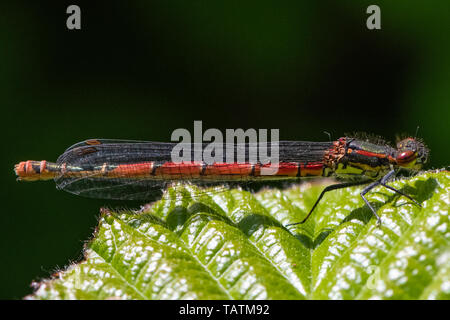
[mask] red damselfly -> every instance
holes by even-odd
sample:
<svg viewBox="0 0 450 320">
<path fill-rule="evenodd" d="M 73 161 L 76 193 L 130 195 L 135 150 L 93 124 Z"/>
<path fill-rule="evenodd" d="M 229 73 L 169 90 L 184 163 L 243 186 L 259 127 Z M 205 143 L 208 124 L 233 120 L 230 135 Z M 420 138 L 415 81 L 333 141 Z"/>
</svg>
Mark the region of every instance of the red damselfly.
<svg viewBox="0 0 450 320">
<path fill-rule="evenodd" d="M 29 181 L 54 179 L 58 188 L 74 194 L 95 198 L 127 200 L 153 200 L 160 191 L 174 182 L 187 182 L 199 185 L 210 185 L 236 182 L 294 180 L 305 178 L 334 177 L 343 182 L 325 187 L 305 218 L 301 221 L 290 225 L 304 223 L 310 216 L 325 193 L 336 189 L 359 185 L 367 184 L 360 194 L 380 224 L 381 220 L 373 206 L 367 201 L 365 194 L 377 186 L 381 185 L 409 199 L 420 206 L 420 204 L 408 195 L 386 184 L 400 168 L 414 172 L 420 170 L 428 157 L 428 150 L 421 140 L 409 137 L 397 142 L 396 149 L 383 141 L 359 137 L 342 137 L 335 141 L 323 142 L 293 141 L 279 141 L 279 160 L 276 173 L 271 175 L 261 175 L 262 169 L 271 164 L 243 162 L 216 162 L 209 165 L 202 161 L 172 162 L 170 154 L 176 143 L 169 143 L 121 140 L 91 139 L 76 144 L 67 149 L 58 159 L 56 163 L 28 160 L 15 165 L 15 171 L 19 180 Z M 248 144 L 236 144 L 231 146 L 237 151 L 244 151 L 247 160 L 252 149 Z M 192 150 L 199 148 L 204 149 L 208 144 L 192 144 Z"/>
</svg>

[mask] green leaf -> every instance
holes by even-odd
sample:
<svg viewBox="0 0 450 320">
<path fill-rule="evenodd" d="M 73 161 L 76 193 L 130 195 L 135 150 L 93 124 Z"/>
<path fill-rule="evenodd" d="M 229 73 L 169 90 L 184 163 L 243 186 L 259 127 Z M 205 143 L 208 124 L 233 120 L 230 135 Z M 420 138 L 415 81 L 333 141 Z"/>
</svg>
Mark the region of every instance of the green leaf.
<svg viewBox="0 0 450 320">
<path fill-rule="evenodd" d="M 377 228 L 375 219 L 358 194 L 362 188 L 351 188 L 336 190 L 325 195 L 310 220 L 302 225 L 283 227 L 303 218 L 319 195 L 324 185 L 307 183 L 284 191 L 266 190 L 254 195 L 235 189 L 220 193 L 209 193 L 189 185 L 178 185 L 167 191 L 162 199 L 138 213 L 103 210 L 94 238 L 85 246 L 84 260 L 35 285 L 36 290 L 28 299 L 373 299 L 450 299 L 450 227 L 448 214 L 450 203 L 450 175 L 448 171 L 426 173 L 412 178 L 394 181 L 391 185 L 405 192 L 421 203 L 422 208 L 386 188 L 379 187 L 368 194 L 368 199 L 376 208 L 382 219 L 382 226 Z"/>
</svg>

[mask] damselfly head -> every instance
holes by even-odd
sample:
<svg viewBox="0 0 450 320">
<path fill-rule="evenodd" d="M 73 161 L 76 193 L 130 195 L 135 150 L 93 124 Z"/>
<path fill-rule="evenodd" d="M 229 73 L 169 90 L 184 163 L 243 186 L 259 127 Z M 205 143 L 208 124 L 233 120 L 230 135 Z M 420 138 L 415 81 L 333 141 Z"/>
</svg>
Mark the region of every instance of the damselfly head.
<svg viewBox="0 0 450 320">
<path fill-rule="evenodd" d="M 410 137 L 397 142 L 397 152 L 396 161 L 398 165 L 404 168 L 415 170 L 420 170 L 425 163 L 427 162 L 429 154 L 429 150 L 422 141 Z"/>
</svg>

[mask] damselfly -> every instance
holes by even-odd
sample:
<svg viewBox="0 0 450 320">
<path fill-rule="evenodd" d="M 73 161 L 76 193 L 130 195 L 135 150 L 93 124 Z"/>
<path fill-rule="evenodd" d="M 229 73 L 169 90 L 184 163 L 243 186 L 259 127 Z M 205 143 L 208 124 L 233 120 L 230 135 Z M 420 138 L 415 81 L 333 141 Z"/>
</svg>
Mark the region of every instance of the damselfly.
<svg viewBox="0 0 450 320">
<path fill-rule="evenodd" d="M 304 219 L 291 225 L 304 223 L 310 216 L 325 193 L 336 189 L 359 185 L 367 184 L 360 194 L 380 224 L 381 220 L 376 211 L 366 198 L 365 194 L 380 184 L 409 199 L 420 206 L 420 204 L 408 195 L 386 184 L 400 168 L 414 172 L 420 170 L 427 160 L 429 152 L 423 142 L 411 137 L 399 141 L 395 148 L 381 140 L 375 141 L 366 138 L 342 137 L 335 141 L 323 142 L 291 141 L 278 141 L 279 159 L 276 172 L 270 175 L 262 175 L 263 169 L 271 164 L 258 162 L 254 163 L 249 162 L 252 150 L 248 143 L 232 145 L 235 155 L 244 151 L 247 161 L 220 161 L 208 164 L 203 161 L 173 162 L 171 156 L 175 143 L 98 139 L 91 139 L 76 144 L 67 149 L 58 159 L 56 163 L 28 160 L 15 165 L 15 170 L 18 180 L 30 181 L 54 179 L 58 188 L 79 195 L 95 198 L 129 200 L 154 200 L 157 193 L 174 182 L 187 182 L 199 185 L 211 185 L 232 182 L 295 180 L 305 178 L 334 177 L 344 182 L 327 186 L 322 192 Z M 192 153 L 200 147 L 203 151 L 207 144 L 192 144 Z M 270 143 L 268 147 L 270 153 Z"/>
</svg>

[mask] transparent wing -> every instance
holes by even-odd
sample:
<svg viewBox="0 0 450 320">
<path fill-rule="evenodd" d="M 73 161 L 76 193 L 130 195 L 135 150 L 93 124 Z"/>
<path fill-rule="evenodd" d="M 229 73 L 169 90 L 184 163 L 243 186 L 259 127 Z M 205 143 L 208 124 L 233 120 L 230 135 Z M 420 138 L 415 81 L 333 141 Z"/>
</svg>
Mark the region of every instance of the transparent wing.
<svg viewBox="0 0 450 320">
<path fill-rule="evenodd" d="M 58 188 L 77 195 L 94 198 L 126 200 L 143 200 L 150 201 L 155 200 L 161 196 L 163 190 L 170 186 L 184 184 L 188 185 L 192 184 L 203 187 L 215 187 L 204 191 L 209 194 L 227 191 L 231 187 L 241 186 L 245 189 L 257 189 L 261 186 L 279 180 L 285 180 L 285 177 L 272 177 L 271 182 L 261 181 L 247 174 L 248 163 L 240 163 L 239 155 L 245 155 L 246 162 L 250 158 L 258 159 L 255 153 L 262 144 L 224 144 L 222 155 L 223 162 L 225 162 L 227 148 L 234 150 L 234 164 L 221 166 L 221 175 L 209 176 L 200 176 L 181 169 L 178 173 L 176 167 L 170 176 L 152 176 L 148 173 L 138 177 L 135 172 L 143 170 L 142 163 L 151 162 L 162 164 L 172 161 L 171 153 L 177 143 L 170 143 L 101 139 L 90 139 L 76 144 L 67 149 L 57 160 L 58 165 L 69 167 L 79 172 L 77 176 L 61 175 L 54 179 Z M 326 150 L 331 147 L 332 142 L 302 142 L 280 141 L 279 146 L 279 162 L 298 162 L 305 163 L 321 161 Z M 113 167 L 123 165 L 131 169 L 129 173 L 123 172 L 119 175 L 105 175 L 101 168 Z M 190 149 L 192 160 L 198 151 L 203 152 L 208 144 L 191 144 Z M 267 155 L 271 154 L 273 148 L 264 144 L 267 148 Z M 195 193 L 201 196 L 203 191 Z"/>
</svg>

